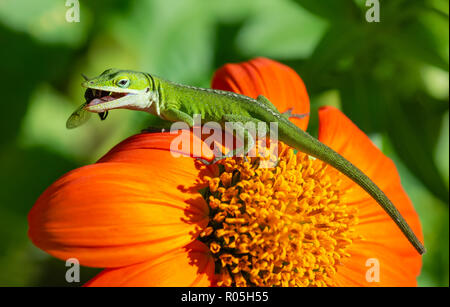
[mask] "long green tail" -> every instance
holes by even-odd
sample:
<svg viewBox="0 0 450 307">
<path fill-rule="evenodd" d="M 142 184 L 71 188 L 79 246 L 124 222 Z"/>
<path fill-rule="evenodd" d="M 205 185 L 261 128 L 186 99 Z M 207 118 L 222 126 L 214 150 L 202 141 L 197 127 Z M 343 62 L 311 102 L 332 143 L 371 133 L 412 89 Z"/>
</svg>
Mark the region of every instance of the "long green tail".
<svg viewBox="0 0 450 307">
<path fill-rule="evenodd" d="M 286 130 L 281 127 L 279 132 L 283 133 L 283 137 L 288 145 L 327 163 L 335 168 L 360 186 L 372 196 L 388 214 L 398 226 L 417 251 L 422 255 L 426 250 L 395 206 L 378 186 L 367 176 L 350 162 L 336 152 L 294 125 L 290 121 Z M 293 130 L 298 133 L 292 133 Z"/>
</svg>

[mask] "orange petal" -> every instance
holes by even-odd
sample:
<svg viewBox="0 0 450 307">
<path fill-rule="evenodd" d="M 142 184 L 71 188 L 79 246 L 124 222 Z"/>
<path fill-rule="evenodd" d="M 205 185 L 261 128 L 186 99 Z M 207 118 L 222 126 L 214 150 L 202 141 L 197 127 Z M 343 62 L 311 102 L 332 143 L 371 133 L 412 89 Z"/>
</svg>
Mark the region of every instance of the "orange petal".
<svg viewBox="0 0 450 307">
<path fill-rule="evenodd" d="M 349 252 L 353 256 L 346 265 L 347 269 L 341 271 L 343 275 L 351 269 L 355 274 L 344 277 L 360 285 L 373 285 L 366 282 L 365 275 L 368 269 L 365 265 L 368 258 L 375 258 L 379 259 L 382 272 L 381 281 L 377 285 L 383 286 L 392 285 L 414 285 L 421 268 L 422 260 L 420 256 L 384 210 L 361 188 L 345 177 L 343 185 L 343 189 L 347 190 L 346 201 L 349 205 L 358 207 L 359 223 L 356 228 L 357 233 L 363 236 L 363 241 L 353 243 Z M 421 241 L 423 236 L 419 219 L 410 200 L 401 185 L 400 178 L 394 163 L 379 150 L 362 131 L 337 109 L 332 107 L 326 107 L 319 110 L 320 125 L 319 130 L 319 140 L 333 149 L 350 161 L 374 181 L 386 194 L 404 217 Z"/>
<path fill-rule="evenodd" d="M 198 179 L 200 171 L 194 159 L 186 157 L 173 158 L 169 150 L 143 149 L 135 145 L 131 138 L 128 145 L 120 145 L 103 159 L 108 162 L 86 166 L 68 173 L 54 183 L 42 194 L 29 214 L 29 236 L 35 245 L 61 259 L 76 257 L 82 265 L 100 267 L 115 267 L 133 264 L 151 259 L 192 242 L 199 228 L 203 228 L 208 222 L 208 208 L 198 191 Z M 152 136 L 138 136 L 134 138 L 145 143 L 144 139 Z M 132 148 L 127 152 L 126 147 Z"/>
<path fill-rule="evenodd" d="M 184 156 L 188 156 L 210 160 L 214 158 L 212 151 L 202 143 L 201 139 L 197 138 L 191 131 L 182 131 L 176 134 L 166 133 L 145 133 L 134 135 L 123 141 L 112 149 L 97 162 L 106 162 L 110 161 L 143 164 L 154 164 L 154 160 L 147 158 L 146 154 L 148 150 L 155 150 L 172 151 L 173 154 Z M 181 142 L 184 142 L 190 146 L 181 146 Z M 175 146 L 176 144 L 180 144 L 180 146 Z M 175 141 L 180 141 L 176 143 Z"/>
<path fill-rule="evenodd" d="M 202 287 L 211 286 L 214 275 L 214 260 L 206 246 L 202 243 L 198 241 L 194 241 L 185 248 L 179 248 L 156 259 L 135 265 L 114 269 L 106 269 L 85 285 L 91 287 L 103 287 L 107 286 L 122 287 Z"/>
<path fill-rule="evenodd" d="M 250 61 L 236 64 L 227 64 L 217 70 L 212 81 L 212 88 L 230 91 L 255 98 L 259 95 L 263 95 L 269 99 L 277 108 L 282 113 L 292 108 L 292 114 L 309 114 L 305 118 L 299 119 L 291 116 L 290 120 L 305 131 L 308 124 L 310 108 L 309 99 L 305 86 L 302 80 L 294 70 L 287 66 L 275 61 L 265 58 L 257 58 Z"/>
<path fill-rule="evenodd" d="M 349 252 L 351 254 L 351 258 L 345 261 L 343 266 L 338 267 L 338 272 L 335 278 L 336 284 L 343 287 L 410 287 L 417 286 L 416 280 L 418 273 L 414 267 L 410 263 L 413 258 L 411 255 L 405 255 L 399 254 L 397 250 L 392 250 L 387 246 L 382 244 L 378 245 L 373 242 L 362 242 L 354 244 Z M 379 278 L 377 281 L 372 274 L 374 270 L 378 270 Z"/>
</svg>

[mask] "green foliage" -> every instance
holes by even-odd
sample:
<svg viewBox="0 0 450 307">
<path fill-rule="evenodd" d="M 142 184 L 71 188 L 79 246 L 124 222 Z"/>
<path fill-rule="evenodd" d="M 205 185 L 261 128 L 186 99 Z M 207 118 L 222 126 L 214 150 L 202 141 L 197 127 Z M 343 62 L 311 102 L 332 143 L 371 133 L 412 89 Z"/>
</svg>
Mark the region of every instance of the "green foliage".
<svg viewBox="0 0 450 307">
<path fill-rule="evenodd" d="M 194 85 L 207 86 L 215 69 L 226 63 L 246 60 L 258 56 L 267 56 L 293 67 L 305 81 L 312 103 L 311 134 L 317 131 L 317 109 L 324 104 L 338 106 L 367 134 L 382 140 L 382 148 L 398 165 L 403 183 L 421 217 L 428 253 L 424 258 L 423 272 L 419 279 L 421 285 L 448 285 L 448 172 L 448 67 L 449 63 L 448 0 L 380 0 L 381 23 L 368 23 L 365 19 L 365 0 L 201 0 L 81 1 L 81 23 L 69 23 L 65 21 L 66 8 L 63 1 L 1 0 L 0 5 L 0 39 L 2 111 L 0 123 L 0 167 L 1 171 L 0 210 L 0 285 L 64 285 L 64 264 L 49 257 L 31 245 L 27 237 L 27 213 L 42 191 L 59 176 L 76 167 L 93 162 L 121 140 L 145 128 L 151 119 L 145 114 L 122 111 L 112 112 L 105 123 L 94 118 L 87 125 L 72 131 L 65 130 L 65 120 L 82 101 L 81 72 L 91 77 L 110 67 L 127 68 L 151 72 L 169 79 Z M 82 271 L 82 280 L 87 280 L 95 271 Z"/>
</svg>

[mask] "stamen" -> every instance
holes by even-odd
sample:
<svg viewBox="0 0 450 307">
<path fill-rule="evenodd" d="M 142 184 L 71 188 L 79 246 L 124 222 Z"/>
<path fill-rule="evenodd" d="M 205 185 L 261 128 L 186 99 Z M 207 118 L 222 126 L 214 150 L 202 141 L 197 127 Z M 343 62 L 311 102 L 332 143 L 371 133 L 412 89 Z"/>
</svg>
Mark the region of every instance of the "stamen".
<svg viewBox="0 0 450 307">
<path fill-rule="evenodd" d="M 241 158 L 228 158 L 219 162 L 221 172 L 217 178 L 205 178 L 210 185 L 204 195 L 210 207 L 210 222 L 200 235 L 199 239 L 207 245 L 215 259 L 216 270 L 218 278 L 217 285 L 222 286 L 334 286 L 333 278 L 342 262 L 351 256 L 347 251 L 353 242 L 361 239 L 355 232 L 354 226 L 358 223 L 356 209 L 347 206 L 343 198 L 344 193 L 340 188 L 342 175 L 321 161 L 310 159 L 308 155 L 299 152 L 295 154 L 293 150 L 280 142 L 279 146 L 279 164 L 273 168 L 257 168 L 255 161 L 261 157 L 251 158 L 247 163 Z"/>
</svg>

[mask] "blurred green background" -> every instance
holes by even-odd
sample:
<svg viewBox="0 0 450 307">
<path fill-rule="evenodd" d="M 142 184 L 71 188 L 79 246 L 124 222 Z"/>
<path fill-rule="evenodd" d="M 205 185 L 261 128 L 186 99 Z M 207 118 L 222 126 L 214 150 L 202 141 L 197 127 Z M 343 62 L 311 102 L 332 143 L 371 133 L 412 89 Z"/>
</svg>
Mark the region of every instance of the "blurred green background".
<svg viewBox="0 0 450 307">
<path fill-rule="evenodd" d="M 322 105 L 338 106 L 371 137 L 398 165 L 405 188 L 412 199 L 422 221 L 427 249 L 419 284 L 423 286 L 448 286 L 449 264 L 448 184 L 449 180 L 449 63 L 449 8 L 446 0 L 380 1 L 381 23 L 368 23 L 365 19 L 365 0 L 199 0 L 81 1 L 80 23 L 66 23 L 66 0 L 0 0 L 0 87 L 2 106 L 0 128 L 0 286 L 67 285 L 64 278 L 66 269 L 64 262 L 51 258 L 31 244 L 27 237 L 27 214 L 40 193 L 59 176 L 72 169 L 95 161 L 116 143 L 146 127 L 148 116 L 137 112 L 114 111 L 104 123 L 96 117 L 83 127 L 72 131 L 65 130 L 65 121 L 74 109 L 83 102 L 83 92 L 80 86 L 82 72 L 91 78 L 109 67 L 134 69 L 153 73 L 171 80 L 208 88 L 214 70 L 225 63 L 247 60 L 257 56 L 267 56 L 293 67 L 305 81 L 312 103 L 311 134 L 317 134 L 317 108 Z M 88 280 L 97 270 L 83 268 L 81 272 L 82 281 Z"/>
</svg>

